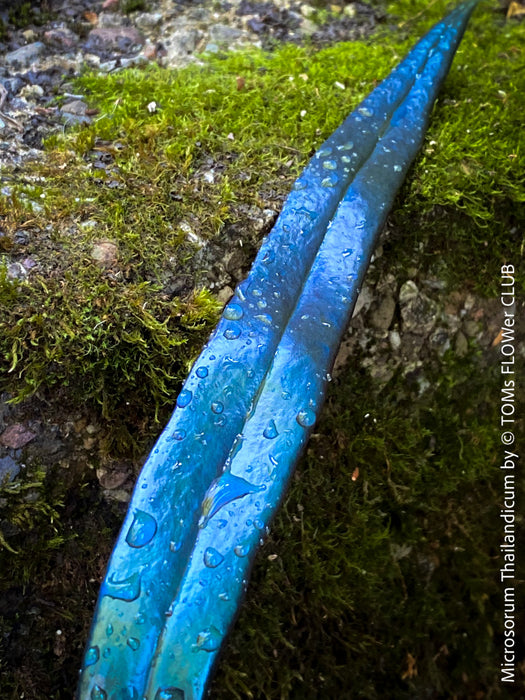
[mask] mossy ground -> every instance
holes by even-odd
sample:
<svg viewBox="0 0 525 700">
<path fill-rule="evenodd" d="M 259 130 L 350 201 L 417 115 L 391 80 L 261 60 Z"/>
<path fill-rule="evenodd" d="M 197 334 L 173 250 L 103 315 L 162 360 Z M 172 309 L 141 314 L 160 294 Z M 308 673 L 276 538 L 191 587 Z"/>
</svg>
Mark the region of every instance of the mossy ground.
<svg viewBox="0 0 525 700">
<path fill-rule="evenodd" d="M 16 283 L 0 267 L 0 390 L 26 402 L 33 396 L 75 407 L 85 402 L 108 427 L 107 452 L 140 455 L 165 420 L 184 375 L 217 318 L 219 304 L 205 288 L 202 249 L 218 250 L 207 263 L 213 266 L 233 237 L 244 244 L 240 266 L 245 268 L 264 231 L 254 233 L 246 206 L 278 208 L 307 159 L 344 117 L 396 63 L 431 22 L 445 14 L 447 3 L 397 2 L 387 8 L 401 26 L 399 33 L 384 32 L 369 42 L 338 45 L 321 50 L 288 45 L 267 54 L 255 50 L 207 57 L 203 64 L 175 72 L 152 67 L 100 77 L 85 74 L 74 88 L 87 94 L 98 114 L 91 126 L 49 140 L 47 158 L 9 180 L 10 194 L 0 199 L 5 261 L 23 256 L 16 232 L 27 231 L 39 271 Z M 433 377 L 432 389 L 419 398 L 399 373 L 380 391 L 356 357 L 333 386 L 324 414 L 254 571 L 246 602 L 223 657 L 213 689 L 216 698 L 311 698 L 506 697 L 498 679 L 502 633 L 501 592 L 497 580 L 499 536 L 498 358 L 471 347 L 468 360 L 446 355 Z M 505 18 L 484 2 L 475 13 L 435 109 L 425 144 L 397 201 L 379 271 L 402 275 L 408 267 L 446 279 L 450 287 L 495 296 L 502 263 L 522 263 L 525 190 L 520 162 L 524 85 L 525 26 Z M 99 580 L 121 513 L 104 502 L 92 473 L 79 467 L 67 476 L 33 466 L 19 484 L 9 486 L 2 515 L 8 548 L 2 552 L 3 592 L 20 610 L 3 609 L 4 655 L 1 697 L 70 698 Z M 92 258 L 93 244 L 108 239 L 118 246 L 118 260 L 103 268 Z M 23 655 L 29 629 L 32 649 Z M 174 291 L 173 279 L 188 280 Z M 38 497 L 27 499 L 28 483 Z"/>
</svg>

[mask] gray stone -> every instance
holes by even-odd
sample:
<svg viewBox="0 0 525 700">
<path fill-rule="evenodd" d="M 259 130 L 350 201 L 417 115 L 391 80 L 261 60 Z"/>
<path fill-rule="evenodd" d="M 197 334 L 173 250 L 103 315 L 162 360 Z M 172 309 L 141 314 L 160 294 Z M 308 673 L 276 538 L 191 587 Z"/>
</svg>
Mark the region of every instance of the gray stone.
<svg viewBox="0 0 525 700">
<path fill-rule="evenodd" d="M 242 31 L 234 27 L 222 24 L 216 24 L 211 27 L 209 32 L 212 42 L 223 43 L 228 43 L 236 40 L 242 35 Z"/>
<path fill-rule="evenodd" d="M 45 50 L 45 45 L 41 42 L 33 42 L 14 51 L 10 52 L 5 55 L 5 63 L 9 66 L 13 66 L 28 67 L 40 57 Z"/>
<path fill-rule="evenodd" d="M 409 280 L 402 285 L 399 296 L 403 326 L 403 331 L 424 336 L 428 335 L 431 331 L 436 323 L 437 309 L 435 302 L 421 292 L 413 281 Z"/>
<path fill-rule="evenodd" d="M 144 44 L 144 40 L 141 34 L 133 27 L 121 27 L 103 28 L 97 28 L 92 30 L 89 35 L 85 47 L 87 51 L 108 51 L 112 50 L 123 51 L 129 51 L 135 47 L 139 47 Z"/>
<path fill-rule="evenodd" d="M 196 49 L 203 36 L 203 34 L 198 29 L 178 29 L 166 39 L 165 43 L 167 51 L 166 58 L 166 64 L 171 65 L 180 64 L 182 59 L 187 59 Z"/>
<path fill-rule="evenodd" d="M 87 105 L 81 100 L 77 99 L 69 102 L 63 105 L 60 112 L 81 116 L 85 116 L 87 109 Z"/>
<path fill-rule="evenodd" d="M 20 471 L 20 466 L 9 456 L 5 456 L 7 457 L 0 458 L 0 484 L 12 481 L 18 475 Z"/>
<path fill-rule="evenodd" d="M 163 17 L 161 13 L 152 13 L 144 12 L 136 16 L 134 21 L 137 27 L 141 29 L 148 29 L 153 28 L 159 25 L 162 21 Z"/>
<path fill-rule="evenodd" d="M 379 330 L 386 331 L 391 326 L 394 316 L 396 304 L 395 300 L 392 294 L 386 293 L 380 300 L 374 309 L 371 310 L 370 315 L 370 322 L 371 326 Z"/>
</svg>

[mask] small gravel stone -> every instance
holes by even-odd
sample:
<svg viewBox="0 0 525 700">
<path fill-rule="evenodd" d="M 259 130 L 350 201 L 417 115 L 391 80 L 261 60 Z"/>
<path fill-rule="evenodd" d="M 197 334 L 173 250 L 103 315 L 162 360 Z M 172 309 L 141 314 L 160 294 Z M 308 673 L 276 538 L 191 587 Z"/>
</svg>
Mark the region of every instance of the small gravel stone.
<svg viewBox="0 0 525 700">
<path fill-rule="evenodd" d="M 6 64 L 13 67 L 17 65 L 21 67 L 28 67 L 38 59 L 45 52 L 45 45 L 41 42 L 34 42 L 6 54 L 4 59 Z"/>
<path fill-rule="evenodd" d="M 102 52 L 114 50 L 126 52 L 131 50 L 135 47 L 139 47 L 144 44 L 144 40 L 141 34 L 135 29 L 131 27 L 121 27 L 110 28 L 98 28 L 91 31 L 85 45 L 86 50 L 93 52 Z"/>
<path fill-rule="evenodd" d="M 118 261 L 118 254 L 119 252 L 117 244 L 108 240 L 100 240 L 93 245 L 91 256 L 93 260 L 103 267 L 113 267 Z"/>
</svg>

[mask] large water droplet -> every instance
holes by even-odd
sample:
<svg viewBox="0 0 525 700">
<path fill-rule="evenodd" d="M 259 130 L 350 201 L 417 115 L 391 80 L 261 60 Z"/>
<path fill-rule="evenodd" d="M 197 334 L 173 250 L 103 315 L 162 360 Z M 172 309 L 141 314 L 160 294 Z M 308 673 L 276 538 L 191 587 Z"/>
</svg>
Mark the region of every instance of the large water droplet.
<svg viewBox="0 0 525 700">
<path fill-rule="evenodd" d="M 235 324 L 231 324 L 224 332 L 224 337 L 229 340 L 233 340 L 238 338 L 241 332 L 241 328 L 237 325 Z"/>
<path fill-rule="evenodd" d="M 351 141 L 349 141 L 337 147 L 339 151 L 340 150 L 352 150 L 354 146 L 354 143 Z"/>
<path fill-rule="evenodd" d="M 105 700 L 107 699 L 107 695 L 105 691 L 98 685 L 95 685 L 92 689 L 90 695 L 91 700 Z"/>
<path fill-rule="evenodd" d="M 186 436 L 186 431 L 183 429 L 177 429 L 172 433 L 171 438 L 173 440 L 179 441 L 183 440 Z"/>
<path fill-rule="evenodd" d="M 87 667 L 92 665 L 96 663 L 99 659 L 99 646 L 91 646 L 87 651 L 85 655 L 84 664 Z"/>
<path fill-rule="evenodd" d="M 213 402 L 211 405 L 211 409 L 214 413 L 218 415 L 222 413 L 224 409 L 224 405 L 220 402 Z"/>
<path fill-rule="evenodd" d="M 334 174 L 336 173 L 331 173 L 330 176 L 324 178 L 321 182 L 322 187 L 327 187 L 325 188 L 334 187 L 337 183 L 338 181 L 338 177 Z"/>
<path fill-rule="evenodd" d="M 191 391 L 186 389 L 183 389 L 177 398 L 176 403 L 178 407 L 183 408 L 189 405 L 192 399 L 193 395 Z"/>
<path fill-rule="evenodd" d="M 140 640 L 134 637 L 129 637 L 127 641 L 127 645 L 133 650 L 135 651 L 139 649 L 140 645 Z"/>
<path fill-rule="evenodd" d="M 299 412 L 296 417 L 298 424 L 305 428 L 313 426 L 316 420 L 316 416 L 314 412 L 310 409 L 306 409 Z"/>
<path fill-rule="evenodd" d="M 140 594 L 140 586 L 141 580 L 139 572 L 136 572 L 127 578 L 121 581 L 117 580 L 118 574 L 115 572 L 103 581 L 101 588 L 101 596 L 107 595 L 113 598 L 128 601 L 134 601 Z"/>
<path fill-rule="evenodd" d="M 202 505 L 202 511 L 203 515 L 199 523 L 201 527 L 205 526 L 211 517 L 227 504 L 250 493 L 254 493 L 262 490 L 266 487 L 252 484 L 240 477 L 233 475 L 229 472 L 225 472 L 222 476 L 213 481 L 207 493 Z"/>
<path fill-rule="evenodd" d="M 198 368 L 197 367 L 196 373 L 199 378 L 204 378 L 208 376 L 208 371 L 207 367 L 203 366 L 202 366 Z"/>
<path fill-rule="evenodd" d="M 157 529 L 157 522 L 152 516 L 145 512 L 138 509 L 135 513 L 133 521 L 126 536 L 126 541 L 132 548 L 141 548 L 150 542 L 153 538 Z"/>
<path fill-rule="evenodd" d="M 185 700 L 185 696 L 184 691 L 178 688 L 172 687 L 167 687 L 165 688 L 159 688 L 155 696 L 155 700 Z"/>
<path fill-rule="evenodd" d="M 220 646 L 222 640 L 222 636 L 220 632 L 216 627 L 212 625 L 198 634 L 196 642 L 197 650 L 202 650 L 210 652 L 217 650 Z"/>
<path fill-rule="evenodd" d="M 337 162 L 334 160 L 329 159 L 323 162 L 323 168 L 327 170 L 336 170 L 337 168 Z"/>
<path fill-rule="evenodd" d="M 219 566 L 225 558 L 217 550 L 212 547 L 209 547 L 205 550 L 203 559 L 205 564 L 208 568 L 215 568 Z"/>
<path fill-rule="evenodd" d="M 240 305 L 235 303 L 230 303 L 225 309 L 223 314 L 226 319 L 234 321 L 241 319 L 243 315 L 243 310 Z"/>
<path fill-rule="evenodd" d="M 268 439 L 273 439 L 277 437 L 278 433 L 274 420 L 270 420 L 269 424 L 268 425 L 265 429 L 263 433 L 263 436 Z"/>
</svg>

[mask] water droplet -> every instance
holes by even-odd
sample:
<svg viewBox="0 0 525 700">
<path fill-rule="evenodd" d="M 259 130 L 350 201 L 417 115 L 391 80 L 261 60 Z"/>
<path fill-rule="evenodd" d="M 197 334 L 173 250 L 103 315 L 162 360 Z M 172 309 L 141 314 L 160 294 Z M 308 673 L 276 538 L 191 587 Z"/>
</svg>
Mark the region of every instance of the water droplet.
<svg viewBox="0 0 525 700">
<path fill-rule="evenodd" d="M 87 667 L 95 664 L 99 659 L 99 646 L 92 646 L 87 650 L 84 661 L 84 665 Z"/>
<path fill-rule="evenodd" d="M 354 144 L 352 141 L 348 141 L 342 145 L 338 146 L 338 150 L 352 150 L 354 146 Z"/>
<path fill-rule="evenodd" d="M 172 433 L 171 438 L 173 440 L 179 441 L 183 440 L 186 436 L 186 431 L 183 429 L 177 429 Z"/>
<path fill-rule="evenodd" d="M 341 158 L 342 162 L 346 163 L 350 163 L 351 161 L 351 157 L 347 155 L 343 155 Z"/>
<path fill-rule="evenodd" d="M 257 302 L 257 306 L 259 309 L 263 309 L 267 307 L 267 302 L 264 300 L 262 299 Z"/>
<path fill-rule="evenodd" d="M 265 486 L 257 486 L 248 482 L 240 477 L 233 475 L 229 472 L 225 472 L 222 476 L 213 481 L 207 493 L 202 505 L 202 511 L 203 515 L 199 523 L 200 527 L 204 527 L 211 518 L 216 513 L 227 504 L 250 493 L 254 493 L 263 490 Z"/>
<path fill-rule="evenodd" d="M 219 594 L 219 599 L 223 601 L 229 601 L 230 599 L 228 593 L 224 592 Z"/>
<path fill-rule="evenodd" d="M 260 321 L 265 325 L 270 326 L 272 323 L 272 317 L 268 314 L 259 314 L 254 316 L 254 318 Z"/>
<path fill-rule="evenodd" d="M 129 685 L 128 687 L 122 688 L 116 692 L 111 694 L 111 700 L 139 700 L 139 694 L 137 690 L 134 686 Z"/>
<path fill-rule="evenodd" d="M 90 696 L 91 700 L 106 700 L 107 696 L 106 692 L 98 685 L 95 685 L 92 690 L 90 694 Z"/>
<path fill-rule="evenodd" d="M 269 454 L 269 459 L 272 465 L 276 467 L 278 466 L 278 461 L 274 456 L 270 455 Z"/>
<path fill-rule="evenodd" d="M 208 376 L 208 371 L 207 367 L 203 366 L 202 366 L 198 368 L 197 367 L 196 373 L 199 378 L 204 378 Z"/>
<path fill-rule="evenodd" d="M 344 250 L 343 250 L 342 254 L 345 258 L 350 256 L 354 253 L 353 249 L 349 248 Z"/>
<path fill-rule="evenodd" d="M 145 623 L 146 618 L 145 617 L 142 613 L 136 614 L 135 621 L 137 625 L 141 625 Z"/>
<path fill-rule="evenodd" d="M 225 309 L 223 314 L 226 319 L 234 321 L 241 319 L 243 315 L 243 310 L 240 305 L 235 303 L 230 303 Z"/>
<path fill-rule="evenodd" d="M 289 400 L 291 397 L 291 393 L 287 391 L 283 391 L 281 395 L 284 400 Z"/>
<path fill-rule="evenodd" d="M 219 566 L 225 558 L 217 550 L 212 547 L 209 547 L 205 550 L 203 559 L 205 565 L 209 568 L 215 568 Z"/>
<path fill-rule="evenodd" d="M 300 180 L 296 180 L 293 185 L 293 189 L 296 191 L 298 191 L 302 190 L 306 188 L 306 184 L 305 182 Z"/>
<path fill-rule="evenodd" d="M 111 653 L 111 649 L 110 647 L 106 647 L 103 652 L 103 656 L 104 658 L 108 658 L 109 657 Z"/>
<path fill-rule="evenodd" d="M 278 433 L 274 420 L 270 420 L 269 424 L 268 425 L 265 429 L 263 433 L 263 436 L 268 439 L 273 439 L 277 437 Z"/>
<path fill-rule="evenodd" d="M 321 186 L 326 188 L 333 187 L 337 184 L 338 180 L 337 176 L 334 174 L 332 174 L 328 177 L 324 178 L 321 182 Z"/>
<path fill-rule="evenodd" d="M 274 251 L 270 249 L 270 250 L 265 251 L 261 261 L 265 264 L 267 264 L 272 263 L 275 259 L 275 255 Z"/>
<path fill-rule="evenodd" d="M 296 417 L 298 424 L 305 428 L 313 426 L 315 422 L 316 418 L 315 413 L 310 409 L 307 409 L 300 411 Z"/>
<path fill-rule="evenodd" d="M 330 147 L 322 147 L 318 152 L 318 157 L 324 157 L 330 155 L 332 152 L 332 148 Z"/>
<path fill-rule="evenodd" d="M 138 650 L 140 646 L 140 640 L 134 637 L 130 637 L 127 641 L 127 645 L 134 651 Z"/>
<path fill-rule="evenodd" d="M 254 527 L 255 525 L 256 529 L 263 530 L 265 526 L 263 521 L 257 518 L 254 522 Z"/>
<path fill-rule="evenodd" d="M 323 161 L 323 168 L 327 170 L 336 170 L 337 168 L 337 162 L 334 160 L 330 160 Z"/>
<path fill-rule="evenodd" d="M 180 550 L 182 542 L 170 541 L 169 548 L 171 552 L 175 553 Z"/>
<path fill-rule="evenodd" d="M 360 114 L 366 117 L 370 117 L 373 115 L 373 111 L 371 109 L 364 107 L 359 107 L 358 110 Z"/>
<path fill-rule="evenodd" d="M 219 630 L 212 625 L 198 634 L 196 642 L 197 650 L 202 650 L 210 652 L 218 649 L 222 640 L 222 636 Z"/>
<path fill-rule="evenodd" d="M 177 406 L 181 408 L 184 408 L 189 405 L 192 399 L 193 395 L 191 391 L 184 388 L 179 395 L 176 402 Z"/>
<path fill-rule="evenodd" d="M 145 512 L 138 509 L 135 513 L 133 521 L 126 536 L 126 541 L 132 548 L 141 548 L 150 542 L 153 538 L 157 529 L 157 522 L 152 516 Z"/>
<path fill-rule="evenodd" d="M 250 550 L 250 546 L 247 544 L 243 544 L 245 545 L 239 545 L 234 548 L 234 552 L 237 556 L 241 558 L 247 556 Z"/>
<path fill-rule="evenodd" d="M 130 602 L 136 599 L 140 594 L 140 586 L 141 582 L 140 573 L 136 572 L 122 581 L 116 580 L 118 574 L 115 572 L 103 581 L 101 588 L 101 596 L 107 595 L 113 598 Z"/>
<path fill-rule="evenodd" d="M 400 165 L 396 164 L 393 166 L 393 170 L 396 172 L 400 172 L 402 171 L 402 167 Z"/>
<path fill-rule="evenodd" d="M 222 413 L 224 409 L 224 405 L 220 402 L 213 402 L 211 405 L 211 410 L 217 415 Z"/>
<path fill-rule="evenodd" d="M 165 688 L 159 688 L 155 696 L 155 700 L 185 700 L 185 696 L 184 691 L 178 688 L 172 687 L 167 687 Z"/>
<path fill-rule="evenodd" d="M 241 328 L 237 325 L 231 324 L 224 332 L 224 337 L 229 340 L 233 340 L 239 337 L 239 336 L 241 332 Z"/>
<path fill-rule="evenodd" d="M 224 416 L 219 416 L 214 422 L 214 426 L 219 427 L 223 427 L 226 423 L 226 417 Z"/>
<path fill-rule="evenodd" d="M 113 626 L 110 624 L 108 624 L 106 628 L 106 634 L 109 638 L 113 633 Z"/>
<path fill-rule="evenodd" d="M 262 296 L 262 292 L 260 289 L 256 288 L 255 287 L 252 291 L 252 295 L 256 297 L 260 297 Z"/>
</svg>

